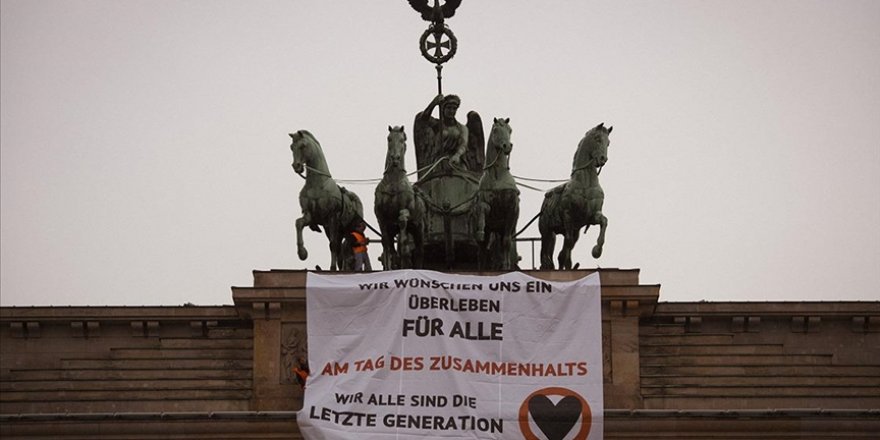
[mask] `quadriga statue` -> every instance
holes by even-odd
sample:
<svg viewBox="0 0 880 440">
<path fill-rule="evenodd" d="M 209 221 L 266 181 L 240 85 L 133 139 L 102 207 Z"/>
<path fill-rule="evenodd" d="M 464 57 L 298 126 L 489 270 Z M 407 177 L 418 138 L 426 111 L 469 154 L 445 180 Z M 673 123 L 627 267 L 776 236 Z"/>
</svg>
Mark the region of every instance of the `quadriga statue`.
<svg viewBox="0 0 880 440">
<path fill-rule="evenodd" d="M 351 259 L 343 258 L 344 252 L 343 239 L 363 217 L 363 211 L 361 202 L 357 195 L 338 185 L 331 175 L 319 143 L 311 133 L 305 130 L 290 134 L 292 141 L 290 148 L 293 154 L 293 168 L 296 173 L 304 177 L 305 183 L 299 195 L 302 217 L 296 220 L 296 227 L 298 256 L 302 260 L 307 259 L 308 253 L 303 243 L 302 230 L 306 226 L 318 233 L 322 227 L 328 239 L 331 256 L 330 270 L 351 270 Z"/>
<path fill-rule="evenodd" d="M 570 181 L 547 191 L 542 206 L 539 227 L 542 242 L 541 249 L 541 270 L 554 269 L 552 258 L 557 234 L 562 234 L 564 238 L 563 246 L 558 256 L 559 269 L 572 269 L 571 252 L 578 239 L 579 228 L 599 224 L 600 230 L 596 245 L 592 248 L 592 257 L 597 258 L 601 257 L 607 224 L 607 219 L 602 213 L 604 193 L 599 183 L 599 172 L 608 159 L 609 136 L 613 127 L 606 128 L 603 122 L 587 132 L 579 144 L 574 158 Z"/>
<path fill-rule="evenodd" d="M 407 177 L 405 166 L 406 142 L 407 138 L 403 126 L 389 127 L 388 142 L 384 174 L 375 191 L 374 211 L 381 231 L 383 248 L 382 261 L 384 269 L 421 268 L 422 260 L 425 208 L 423 200 L 419 198 Z M 395 238 L 398 243 L 395 249 Z"/>
<path fill-rule="evenodd" d="M 519 215 L 519 191 L 509 169 L 509 157 L 512 151 L 510 119 L 495 118 L 488 139 L 486 149 L 486 168 L 481 178 L 474 206 L 475 226 L 475 237 L 480 247 L 480 268 L 486 270 L 516 270 L 517 258 L 515 239 L 516 227 Z"/>
</svg>

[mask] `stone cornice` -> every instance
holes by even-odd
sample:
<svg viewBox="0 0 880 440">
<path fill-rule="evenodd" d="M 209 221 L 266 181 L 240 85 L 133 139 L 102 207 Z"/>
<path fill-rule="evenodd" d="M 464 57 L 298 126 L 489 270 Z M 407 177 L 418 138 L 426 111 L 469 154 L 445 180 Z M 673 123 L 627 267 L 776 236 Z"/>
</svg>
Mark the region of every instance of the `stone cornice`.
<svg viewBox="0 0 880 440">
<path fill-rule="evenodd" d="M 723 317 L 738 316 L 759 316 L 763 317 L 784 316 L 819 316 L 826 317 L 873 316 L 880 315 L 880 301 L 832 301 L 827 302 L 661 302 L 657 304 L 655 316 L 659 317 L 698 316 L 706 317 L 713 316 Z"/>
<path fill-rule="evenodd" d="M 80 321 L 84 320 L 97 321 L 163 320 L 200 320 L 237 319 L 238 315 L 234 307 L 230 305 L 222 306 L 44 306 L 22 307 L 0 307 L 0 321 Z"/>
</svg>

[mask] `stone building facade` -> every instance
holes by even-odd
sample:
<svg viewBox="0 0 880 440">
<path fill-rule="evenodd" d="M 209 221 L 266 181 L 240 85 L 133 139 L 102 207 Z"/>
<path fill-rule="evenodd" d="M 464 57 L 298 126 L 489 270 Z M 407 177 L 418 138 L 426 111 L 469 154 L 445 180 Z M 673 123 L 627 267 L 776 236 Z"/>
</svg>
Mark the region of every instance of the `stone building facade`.
<svg viewBox="0 0 880 440">
<path fill-rule="evenodd" d="M 290 371 L 306 357 L 305 271 L 255 271 L 253 287 L 233 287 L 232 306 L 110 307 L 0 307 L 0 436 L 4 439 L 252 439 L 299 438 L 294 412 L 302 406 L 302 393 Z M 605 438 L 680 438 L 777 439 L 806 438 L 880 438 L 880 302 L 658 302 L 660 286 L 639 284 L 638 270 L 602 269 L 602 316 L 605 386 Z M 574 280 L 591 271 L 530 272 L 532 277 L 554 280 Z"/>
</svg>

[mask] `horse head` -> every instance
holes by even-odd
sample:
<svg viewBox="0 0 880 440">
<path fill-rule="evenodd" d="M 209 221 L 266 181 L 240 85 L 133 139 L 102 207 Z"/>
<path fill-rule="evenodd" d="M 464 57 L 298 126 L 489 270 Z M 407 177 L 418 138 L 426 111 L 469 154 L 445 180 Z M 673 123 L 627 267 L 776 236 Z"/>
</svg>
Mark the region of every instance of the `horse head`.
<svg viewBox="0 0 880 440">
<path fill-rule="evenodd" d="M 310 132 L 306 130 L 300 130 L 295 133 L 288 134 L 292 140 L 290 147 L 293 154 L 293 161 L 292 165 L 294 170 L 297 174 L 302 174 L 307 167 L 319 170 L 329 174 L 323 156 L 320 144 Z"/>
<path fill-rule="evenodd" d="M 605 127 L 603 122 L 588 131 L 579 143 L 577 151 L 575 155 L 572 172 L 591 166 L 595 168 L 601 168 L 608 160 L 608 156 L 609 136 L 614 127 Z"/>
<path fill-rule="evenodd" d="M 487 144 L 489 147 L 487 150 L 487 164 L 493 164 L 497 161 L 499 153 L 502 155 L 510 155 L 512 151 L 512 146 L 511 137 L 512 129 L 509 124 L 510 118 L 495 118 L 492 126 Z"/>
<path fill-rule="evenodd" d="M 404 162 L 406 150 L 406 142 L 407 138 L 403 126 L 388 126 L 389 133 L 387 138 L 388 144 L 386 157 L 385 170 L 386 173 L 391 170 L 405 170 L 405 166 Z"/>
</svg>

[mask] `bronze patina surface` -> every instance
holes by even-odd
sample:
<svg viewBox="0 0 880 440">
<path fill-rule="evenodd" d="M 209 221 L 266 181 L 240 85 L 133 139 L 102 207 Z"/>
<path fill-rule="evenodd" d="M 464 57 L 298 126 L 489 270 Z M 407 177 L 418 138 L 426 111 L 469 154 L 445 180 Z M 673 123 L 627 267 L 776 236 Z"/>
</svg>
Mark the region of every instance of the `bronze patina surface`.
<svg viewBox="0 0 880 440">
<path fill-rule="evenodd" d="M 602 213 L 604 198 L 604 192 L 599 184 L 598 175 L 608 159 L 609 135 L 614 127 L 606 128 L 603 122 L 587 132 L 579 144 L 574 159 L 570 180 L 548 192 L 542 205 L 539 227 L 542 241 L 541 252 L 541 270 L 554 269 L 552 257 L 557 234 L 565 236 L 563 246 L 558 256 L 559 269 L 572 269 L 571 252 L 579 237 L 579 228 L 600 225 L 600 232 L 596 244 L 592 250 L 593 257 L 598 259 L 601 255 L 608 220 Z"/>
<path fill-rule="evenodd" d="M 302 231 L 305 226 L 320 233 L 322 225 L 328 239 L 331 256 L 330 270 L 350 270 L 353 266 L 353 259 L 344 257 L 351 251 L 341 244 L 346 234 L 353 230 L 354 224 L 362 219 L 363 211 L 361 202 L 357 195 L 338 185 L 331 175 L 320 144 L 311 133 L 305 130 L 290 134 L 292 141 L 290 146 L 293 156 L 293 168 L 296 173 L 304 176 L 305 184 L 299 193 L 299 200 L 302 211 L 302 217 L 296 220 L 297 245 L 299 259 L 304 260 L 309 257 L 302 238 Z"/>
</svg>

